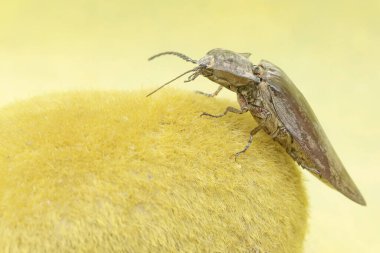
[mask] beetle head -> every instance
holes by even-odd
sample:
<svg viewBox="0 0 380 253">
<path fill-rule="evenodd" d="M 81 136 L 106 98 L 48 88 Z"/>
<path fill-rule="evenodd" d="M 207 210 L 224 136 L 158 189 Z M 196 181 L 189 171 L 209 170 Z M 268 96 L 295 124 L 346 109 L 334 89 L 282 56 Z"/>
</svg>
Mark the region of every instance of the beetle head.
<svg viewBox="0 0 380 253">
<path fill-rule="evenodd" d="M 151 60 L 163 55 L 174 55 L 184 60 L 198 65 L 198 66 L 188 71 L 187 71 L 164 84 L 146 96 L 149 96 L 170 83 L 187 74 L 193 72 L 185 81 L 186 82 L 194 81 L 200 74 L 211 80 L 229 89 L 235 89 L 240 86 L 244 86 L 253 82 L 259 82 L 259 78 L 254 75 L 252 71 L 253 64 L 247 58 L 251 55 L 248 53 L 236 53 L 232 51 L 217 48 L 210 51 L 198 61 L 192 59 L 184 54 L 172 51 L 160 53 L 149 58 Z"/>
<path fill-rule="evenodd" d="M 235 90 L 237 87 L 244 86 L 253 82 L 257 84 L 260 80 L 253 72 L 254 65 L 248 59 L 250 55 L 249 53 L 238 53 L 228 50 L 217 48 L 210 51 L 203 57 L 198 61 L 198 65 L 202 67 L 201 74 L 211 80 L 229 89 Z"/>
</svg>

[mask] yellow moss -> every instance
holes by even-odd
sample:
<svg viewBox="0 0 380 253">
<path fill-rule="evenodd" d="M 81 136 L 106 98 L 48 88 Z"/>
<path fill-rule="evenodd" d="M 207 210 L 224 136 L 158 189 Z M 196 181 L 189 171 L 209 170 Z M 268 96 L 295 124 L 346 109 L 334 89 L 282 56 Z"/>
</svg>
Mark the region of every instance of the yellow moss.
<svg viewBox="0 0 380 253">
<path fill-rule="evenodd" d="M 219 113 L 234 102 L 208 98 L 191 93 L 167 90 L 145 99 L 146 92 L 75 92 L 49 95 L 10 105 L 0 110 L 0 249 L 4 252 L 280 252 L 301 252 L 307 224 L 307 200 L 299 169 L 278 144 L 262 132 L 257 135 L 251 148 L 235 162 L 231 155 L 243 148 L 247 141 L 249 132 L 256 124 L 250 115 L 228 115 L 220 119 L 198 117 L 201 112 Z"/>
</svg>

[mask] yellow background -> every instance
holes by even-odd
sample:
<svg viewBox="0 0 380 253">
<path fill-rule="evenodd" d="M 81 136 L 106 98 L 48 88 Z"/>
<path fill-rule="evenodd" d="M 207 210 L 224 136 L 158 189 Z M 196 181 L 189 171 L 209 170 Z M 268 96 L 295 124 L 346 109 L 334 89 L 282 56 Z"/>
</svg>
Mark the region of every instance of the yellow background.
<svg viewBox="0 0 380 253">
<path fill-rule="evenodd" d="M 209 49 L 220 47 L 241 52 L 251 52 L 253 63 L 265 58 L 280 66 L 293 80 L 309 101 L 349 172 L 361 190 L 368 203 L 368 207 L 361 207 L 323 185 L 305 173 L 311 205 L 310 226 L 304 252 L 380 252 L 380 178 L 379 157 L 380 121 L 379 117 L 380 65 L 380 30 L 379 25 L 380 1 L 365 1 L 263 1 L 173 1 L 41 1 L 0 1 L 0 105 L 52 91 L 93 89 L 132 90 L 156 86 L 193 66 L 189 63 L 169 57 L 147 62 L 148 57 L 158 52 L 175 49 L 197 59 L 204 55 Z M 184 84 L 178 81 L 174 85 L 182 89 L 211 91 L 218 86 L 203 78 L 198 78 L 195 82 Z M 233 94 L 225 90 L 220 96 L 231 98 L 231 104 L 236 105 Z"/>
</svg>

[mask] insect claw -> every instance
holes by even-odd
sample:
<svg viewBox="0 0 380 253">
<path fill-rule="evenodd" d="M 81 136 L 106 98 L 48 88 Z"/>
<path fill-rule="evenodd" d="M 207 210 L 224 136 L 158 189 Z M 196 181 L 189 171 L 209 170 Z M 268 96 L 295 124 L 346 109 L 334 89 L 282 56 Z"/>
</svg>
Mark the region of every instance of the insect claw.
<svg viewBox="0 0 380 253">
<path fill-rule="evenodd" d="M 237 163 L 237 158 L 239 157 L 240 153 L 239 151 L 238 153 L 234 154 L 235 163 L 236 161 Z"/>
<path fill-rule="evenodd" d="M 233 153 L 230 157 L 230 159 L 233 157 L 235 161 L 236 162 L 237 162 L 237 158 L 239 157 L 241 153 L 244 153 L 240 151 L 241 152 L 238 152 L 234 154 Z"/>
</svg>

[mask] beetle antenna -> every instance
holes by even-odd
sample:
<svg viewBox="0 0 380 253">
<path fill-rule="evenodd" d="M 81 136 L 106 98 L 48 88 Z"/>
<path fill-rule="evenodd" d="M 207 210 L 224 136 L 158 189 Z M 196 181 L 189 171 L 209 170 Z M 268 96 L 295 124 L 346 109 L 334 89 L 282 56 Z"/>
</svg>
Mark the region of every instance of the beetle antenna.
<svg viewBox="0 0 380 253">
<path fill-rule="evenodd" d="M 176 80 L 181 77 L 191 72 L 197 71 L 201 68 L 198 66 L 196 68 L 189 70 L 178 76 L 162 85 L 147 95 L 146 97 L 148 97 L 154 93 L 161 89 L 165 86 Z"/>
<path fill-rule="evenodd" d="M 197 61 L 192 59 L 189 57 L 181 53 L 172 51 L 166 51 L 168 52 L 163 52 L 155 55 L 151 57 L 148 59 L 149 61 L 154 59 L 160 56 L 165 55 L 173 55 L 177 56 L 186 61 L 189 62 L 196 64 L 197 64 Z"/>
</svg>

